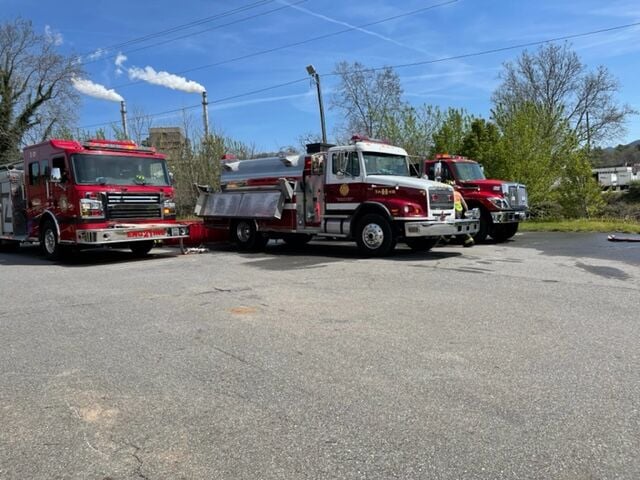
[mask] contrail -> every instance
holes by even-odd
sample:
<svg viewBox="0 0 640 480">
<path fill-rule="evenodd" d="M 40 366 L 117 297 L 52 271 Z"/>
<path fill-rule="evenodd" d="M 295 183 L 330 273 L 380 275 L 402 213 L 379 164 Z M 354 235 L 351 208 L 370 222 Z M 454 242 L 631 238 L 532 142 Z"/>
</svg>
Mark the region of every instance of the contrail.
<svg viewBox="0 0 640 480">
<path fill-rule="evenodd" d="M 406 48 L 426 54 L 431 55 L 431 53 L 407 44 L 398 41 L 373 31 L 353 25 L 349 23 L 320 14 L 294 4 L 291 4 L 284 0 L 278 0 L 279 3 L 289 6 L 289 7 L 320 19 L 349 28 L 362 33 L 373 36 L 401 47 Z"/>
<path fill-rule="evenodd" d="M 196 93 L 200 94 L 206 91 L 205 87 L 194 81 L 188 80 L 183 77 L 178 76 L 165 71 L 156 72 L 151 66 L 146 66 L 144 69 L 136 67 L 129 68 L 128 71 L 129 78 L 132 80 L 142 80 L 152 84 L 162 86 L 176 90 L 183 91 L 187 93 Z"/>
<path fill-rule="evenodd" d="M 124 100 L 122 96 L 112 89 L 108 89 L 102 85 L 93 82 L 87 79 L 76 78 L 72 78 L 73 87 L 80 92 L 86 95 L 96 98 L 116 102 L 120 102 Z"/>
</svg>

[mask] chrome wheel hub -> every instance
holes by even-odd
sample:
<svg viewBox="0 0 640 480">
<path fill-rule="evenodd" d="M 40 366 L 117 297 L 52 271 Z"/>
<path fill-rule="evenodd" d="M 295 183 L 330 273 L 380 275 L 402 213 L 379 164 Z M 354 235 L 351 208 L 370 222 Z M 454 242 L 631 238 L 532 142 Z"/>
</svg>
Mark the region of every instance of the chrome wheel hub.
<svg viewBox="0 0 640 480">
<path fill-rule="evenodd" d="M 366 247 L 373 250 L 379 248 L 383 244 L 384 240 L 384 232 L 382 228 L 377 224 L 373 223 L 365 226 L 362 231 L 362 240 Z"/>
</svg>

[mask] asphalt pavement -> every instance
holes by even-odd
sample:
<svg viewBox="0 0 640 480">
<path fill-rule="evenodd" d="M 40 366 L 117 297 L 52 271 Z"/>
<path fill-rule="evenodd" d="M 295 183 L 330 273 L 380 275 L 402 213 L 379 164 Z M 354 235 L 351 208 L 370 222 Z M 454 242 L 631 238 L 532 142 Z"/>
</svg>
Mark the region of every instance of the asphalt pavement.
<svg viewBox="0 0 640 480">
<path fill-rule="evenodd" d="M 0 480 L 27 479 L 636 479 L 640 478 L 640 243 L 609 243 L 603 234 L 523 233 L 508 243 L 479 245 L 469 249 L 448 245 L 420 255 L 402 247 L 388 259 L 361 259 L 353 243 L 320 241 L 299 249 L 271 243 L 263 254 L 240 253 L 228 245 L 217 245 L 204 254 L 181 255 L 176 249 L 157 249 L 146 259 L 135 259 L 127 251 L 86 251 L 63 263 L 46 262 L 32 247 L 0 255 Z"/>
</svg>

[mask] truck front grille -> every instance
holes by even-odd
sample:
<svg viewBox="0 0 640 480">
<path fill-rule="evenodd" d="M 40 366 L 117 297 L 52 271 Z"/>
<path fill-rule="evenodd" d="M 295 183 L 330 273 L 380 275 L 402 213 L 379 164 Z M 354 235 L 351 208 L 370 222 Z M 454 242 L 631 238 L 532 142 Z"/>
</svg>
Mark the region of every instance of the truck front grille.
<svg viewBox="0 0 640 480">
<path fill-rule="evenodd" d="M 507 198 L 511 207 L 515 209 L 524 209 L 528 208 L 528 199 L 527 195 L 526 186 L 521 184 L 507 184 L 507 190 L 506 194 L 508 198 Z"/>
<path fill-rule="evenodd" d="M 451 189 L 443 188 L 431 188 L 428 190 L 429 200 L 429 205 L 431 209 L 443 210 L 446 209 L 454 209 L 454 203 L 453 192 Z"/>
<path fill-rule="evenodd" d="M 162 216 L 159 194 L 141 194 L 119 193 L 107 193 L 106 198 L 107 218 L 114 219 L 160 219 Z"/>
</svg>

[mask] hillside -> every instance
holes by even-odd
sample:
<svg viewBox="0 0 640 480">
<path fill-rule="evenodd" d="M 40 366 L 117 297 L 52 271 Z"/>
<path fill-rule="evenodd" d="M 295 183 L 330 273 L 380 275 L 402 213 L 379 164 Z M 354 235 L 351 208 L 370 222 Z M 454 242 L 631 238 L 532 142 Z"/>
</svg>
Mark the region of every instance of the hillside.
<svg viewBox="0 0 640 480">
<path fill-rule="evenodd" d="M 593 167 L 603 167 L 640 164 L 640 140 L 636 140 L 626 145 L 619 145 L 615 147 L 603 148 L 597 148 L 593 150 L 591 160 Z"/>
</svg>

